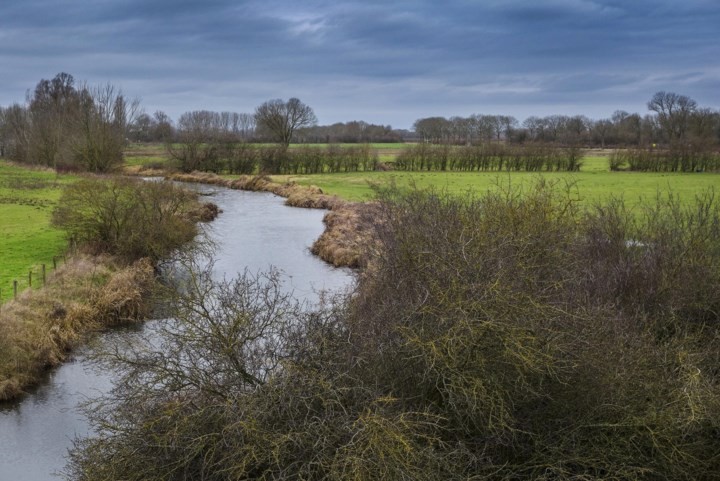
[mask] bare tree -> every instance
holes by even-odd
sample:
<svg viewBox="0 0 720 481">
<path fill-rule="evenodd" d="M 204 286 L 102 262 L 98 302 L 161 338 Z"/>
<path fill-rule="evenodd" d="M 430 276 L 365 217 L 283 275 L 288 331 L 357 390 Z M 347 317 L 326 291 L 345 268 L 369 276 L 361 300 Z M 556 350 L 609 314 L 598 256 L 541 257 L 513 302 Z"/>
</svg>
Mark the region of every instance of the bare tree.
<svg viewBox="0 0 720 481">
<path fill-rule="evenodd" d="M 612 134 L 614 130 L 614 125 L 612 121 L 608 119 L 602 119 L 592 124 L 592 134 L 594 139 L 600 144 L 601 148 L 605 148 L 606 143 Z"/>
<path fill-rule="evenodd" d="M 72 153 L 67 148 L 67 140 L 72 134 L 73 122 L 78 113 L 79 103 L 79 93 L 75 88 L 75 82 L 73 76 L 66 73 L 59 73 L 52 80 L 42 79 L 36 86 L 32 95 L 28 94 L 27 101 L 27 109 L 29 113 L 29 137 L 30 141 L 25 152 L 28 157 L 21 161 L 32 163 L 38 163 L 46 166 L 55 167 L 59 164 L 67 164 L 72 163 Z"/>
<path fill-rule="evenodd" d="M 660 91 L 656 93 L 648 103 L 648 109 L 657 113 L 658 121 L 662 132 L 666 139 L 672 143 L 683 140 L 686 135 L 690 118 L 697 108 L 697 102 L 689 97 L 671 92 Z"/>
<path fill-rule="evenodd" d="M 265 130 L 272 138 L 285 146 L 289 145 L 297 128 L 312 126 L 317 124 L 317 119 L 313 111 L 313 109 L 296 98 L 291 98 L 286 102 L 280 99 L 269 100 L 256 108 L 255 115 L 255 119 L 258 127 Z"/>
<path fill-rule="evenodd" d="M 122 163 L 123 153 L 128 133 L 128 126 L 133 124 L 139 112 L 139 99 L 128 100 L 120 90 L 108 84 L 103 86 L 93 87 L 84 87 L 79 91 L 80 105 L 78 113 L 74 121 L 71 147 L 75 162 L 87 170 L 97 172 L 105 172 Z"/>
<path fill-rule="evenodd" d="M 238 114 L 238 128 L 240 135 L 243 140 L 247 140 L 251 138 L 255 135 L 256 123 L 255 118 L 253 114 L 243 113 Z"/>
<path fill-rule="evenodd" d="M 153 136 L 155 140 L 165 141 L 169 142 L 172 138 L 174 133 L 174 129 L 172 121 L 166 113 L 162 111 L 156 111 L 153 115 L 154 119 L 156 123 L 156 127 Z"/>
<path fill-rule="evenodd" d="M 413 127 L 415 131 L 422 137 L 425 142 L 438 143 L 446 141 L 450 131 L 450 122 L 444 117 L 429 117 L 416 120 Z"/>
</svg>

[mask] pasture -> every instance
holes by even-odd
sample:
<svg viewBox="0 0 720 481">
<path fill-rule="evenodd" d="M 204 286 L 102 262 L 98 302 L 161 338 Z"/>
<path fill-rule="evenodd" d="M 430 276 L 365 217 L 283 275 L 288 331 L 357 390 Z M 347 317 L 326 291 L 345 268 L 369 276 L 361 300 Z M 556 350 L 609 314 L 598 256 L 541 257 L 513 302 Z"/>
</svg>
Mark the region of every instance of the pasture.
<svg viewBox="0 0 720 481">
<path fill-rule="evenodd" d="M 325 193 L 354 201 L 367 201 L 373 197 L 372 185 L 387 185 L 394 183 L 401 188 L 415 186 L 422 189 L 431 187 L 452 193 L 463 194 L 470 192 L 479 195 L 500 185 L 526 186 L 539 176 L 561 187 L 569 186 L 581 202 L 603 201 L 613 197 L 621 197 L 630 205 L 635 205 L 642 199 L 654 198 L 658 193 L 672 192 L 685 201 L 692 201 L 697 194 L 712 188 L 720 188 L 720 173 L 681 173 L 609 172 L 606 152 L 592 152 L 583 158 L 583 164 L 579 172 L 545 172 L 541 173 L 525 172 L 407 172 L 392 171 L 360 172 L 330 174 L 271 176 L 277 182 L 295 182 L 301 185 L 314 185 L 321 188 Z"/>
<path fill-rule="evenodd" d="M 13 280 L 18 280 L 18 291 L 27 288 L 29 280 L 28 276 L 30 269 L 34 271 L 34 285 L 40 285 L 40 265 L 45 263 L 50 270 L 53 263 L 53 257 L 65 252 L 66 242 L 63 232 L 51 226 L 50 220 L 52 212 L 60 196 L 62 186 L 73 180 L 72 176 L 61 176 L 50 170 L 38 170 L 18 167 L 0 160 L 0 300 L 7 300 L 13 296 Z"/>
<path fill-rule="evenodd" d="M 610 171 L 608 160 L 612 150 L 586 150 L 580 170 L 572 173 L 560 172 L 426 172 L 379 171 L 302 175 L 273 175 L 272 180 L 282 183 L 290 181 L 303 185 L 316 185 L 326 193 L 354 201 L 367 201 L 373 197 L 372 184 L 387 185 L 394 183 L 401 187 L 416 186 L 421 189 L 430 187 L 460 194 L 470 192 L 481 194 L 499 185 L 512 185 L 523 186 L 540 176 L 560 186 L 571 186 L 578 199 L 583 202 L 603 201 L 611 197 L 621 197 L 630 205 L 664 192 L 672 192 L 685 201 L 691 201 L 696 194 L 720 186 L 720 173 L 667 173 Z M 163 144 L 131 144 L 125 152 L 126 166 L 150 165 L 162 166 L 170 159 Z M 413 144 L 393 143 L 376 143 L 371 145 L 381 163 L 392 164 L 399 153 Z M 327 147 L 327 144 L 291 144 L 290 149 L 305 147 Z M 343 147 L 357 146 L 362 144 L 337 144 Z"/>
</svg>

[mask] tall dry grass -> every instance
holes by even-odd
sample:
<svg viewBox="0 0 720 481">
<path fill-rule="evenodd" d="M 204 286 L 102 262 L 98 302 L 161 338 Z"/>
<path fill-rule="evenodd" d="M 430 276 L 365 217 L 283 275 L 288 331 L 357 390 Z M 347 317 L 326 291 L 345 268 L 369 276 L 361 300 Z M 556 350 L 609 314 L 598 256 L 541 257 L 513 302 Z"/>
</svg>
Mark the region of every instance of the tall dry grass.
<svg viewBox="0 0 720 481">
<path fill-rule="evenodd" d="M 46 287 L 36 290 L 27 289 L 15 300 L 0 306 L 0 400 L 8 400 L 20 395 L 26 388 L 36 383 L 47 369 L 57 365 L 65 359 L 69 351 L 89 332 L 121 323 L 138 321 L 146 316 L 148 308 L 147 301 L 154 282 L 154 270 L 150 260 L 142 259 L 128 266 L 120 266 L 107 256 L 94 257 L 80 255 L 69 259 L 68 263 L 49 276 Z"/>
</svg>

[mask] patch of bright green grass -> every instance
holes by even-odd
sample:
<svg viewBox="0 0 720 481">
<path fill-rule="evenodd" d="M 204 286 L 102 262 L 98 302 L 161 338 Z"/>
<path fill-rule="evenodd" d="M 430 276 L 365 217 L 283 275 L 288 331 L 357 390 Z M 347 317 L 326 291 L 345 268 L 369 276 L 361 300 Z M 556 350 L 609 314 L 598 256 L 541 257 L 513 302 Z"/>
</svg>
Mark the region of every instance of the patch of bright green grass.
<svg viewBox="0 0 720 481">
<path fill-rule="evenodd" d="M 518 172 L 506 173 L 490 172 L 486 173 L 470 172 L 374 172 L 293 176 L 272 176 L 277 182 L 292 181 L 305 185 L 316 185 L 329 194 L 337 195 L 347 200 L 364 201 L 373 198 L 373 192 L 369 184 L 388 185 L 393 182 L 402 189 L 414 185 L 421 189 L 431 187 L 459 194 L 470 192 L 481 194 L 502 185 L 525 186 L 540 176 L 555 183 L 560 187 L 570 185 L 580 201 L 587 204 L 613 197 L 621 197 L 630 205 L 636 205 L 642 198 L 649 199 L 660 193 L 671 191 L 688 203 L 698 194 L 710 188 L 720 188 L 720 174 L 702 173 L 658 173 L 612 172 L 601 170 L 599 164 L 593 167 L 594 160 L 586 162 L 584 170 L 574 173 L 538 173 Z"/>
<path fill-rule="evenodd" d="M 147 167 L 164 165 L 169 159 L 165 145 L 161 143 L 131 143 L 125 148 L 124 155 L 124 165 L 129 166 L 142 166 Z"/>
<path fill-rule="evenodd" d="M 28 169 L 14 166 L 0 160 L 0 299 L 6 300 L 12 297 L 13 280 L 17 280 L 19 291 L 27 287 L 29 270 L 33 270 L 33 285 L 40 285 L 40 265 L 44 263 L 51 270 L 53 257 L 65 252 L 66 242 L 63 232 L 51 226 L 50 221 L 52 211 L 60 196 L 63 185 L 75 180 L 73 176 L 58 176 L 54 171 Z"/>
</svg>

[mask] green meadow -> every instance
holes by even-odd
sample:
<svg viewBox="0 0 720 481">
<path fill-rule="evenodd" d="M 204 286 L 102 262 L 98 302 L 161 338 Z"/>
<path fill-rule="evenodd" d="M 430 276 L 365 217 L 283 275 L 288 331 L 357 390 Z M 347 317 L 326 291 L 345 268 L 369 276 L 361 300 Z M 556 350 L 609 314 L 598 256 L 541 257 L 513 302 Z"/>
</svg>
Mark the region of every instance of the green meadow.
<svg viewBox="0 0 720 481">
<path fill-rule="evenodd" d="M 62 186 L 73 180 L 72 176 L 60 176 L 49 170 L 39 170 L 17 167 L 0 160 L 0 299 L 5 300 L 13 296 L 13 280 L 17 280 L 19 291 L 28 287 L 28 271 L 33 270 L 33 285 L 40 285 L 41 264 L 46 263 L 48 270 L 52 268 L 53 257 L 63 253 L 67 243 L 62 232 L 51 226 L 50 220 L 52 211 L 60 196 Z"/>
<path fill-rule="evenodd" d="M 366 201 L 373 197 L 372 184 L 387 185 L 393 183 L 400 187 L 437 188 L 453 193 L 463 193 L 472 192 L 480 194 L 499 185 L 525 186 L 540 176 L 562 187 L 569 186 L 580 201 L 587 202 L 601 201 L 610 197 L 621 197 L 630 205 L 638 203 L 641 199 L 653 197 L 659 193 L 672 192 L 685 201 L 692 201 L 697 193 L 720 187 L 720 173 L 682 173 L 610 172 L 608 164 L 608 156 L 611 150 L 588 150 L 579 172 L 572 173 L 558 172 L 537 173 L 523 172 L 419 172 L 383 171 L 303 175 L 277 175 L 271 177 L 278 182 L 294 181 L 302 185 L 316 185 L 327 193 L 337 195 L 347 200 Z M 163 144 L 150 143 L 146 144 L 131 144 L 125 152 L 125 162 L 127 166 L 140 165 L 164 164 L 169 158 Z M 370 145 L 375 150 L 381 162 L 392 164 L 399 153 L 412 144 L 396 143 L 375 143 Z M 326 148 L 328 144 L 291 144 L 290 148 L 295 149 L 305 146 Z M 346 147 L 358 144 L 337 144 Z"/>
<path fill-rule="evenodd" d="M 526 186 L 539 177 L 554 183 L 560 188 L 568 186 L 580 201 L 590 203 L 606 200 L 612 197 L 621 197 L 631 206 L 643 199 L 653 198 L 659 193 L 671 192 L 687 202 L 692 201 L 697 194 L 712 188 L 720 188 L 720 173 L 678 173 L 610 172 L 607 163 L 607 158 L 602 155 L 592 155 L 584 158 L 581 170 L 573 173 L 557 172 L 534 173 L 530 172 L 424 172 L 381 171 L 334 174 L 272 176 L 275 181 L 282 182 L 292 181 L 302 185 L 314 185 L 321 188 L 325 193 L 337 195 L 347 200 L 366 201 L 373 197 L 372 185 L 389 185 L 393 183 L 402 189 L 414 186 L 422 189 L 431 187 L 453 193 L 463 194 L 469 192 L 481 194 L 498 186 Z"/>
</svg>

